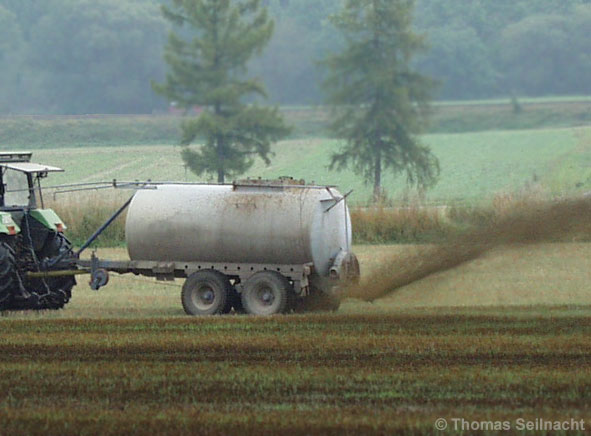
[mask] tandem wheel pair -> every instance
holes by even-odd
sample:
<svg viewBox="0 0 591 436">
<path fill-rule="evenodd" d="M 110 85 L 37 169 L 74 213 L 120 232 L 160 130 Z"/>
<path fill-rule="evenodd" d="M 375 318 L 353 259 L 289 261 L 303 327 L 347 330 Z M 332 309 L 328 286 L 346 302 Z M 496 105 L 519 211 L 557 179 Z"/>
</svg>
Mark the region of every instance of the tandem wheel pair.
<svg viewBox="0 0 591 436">
<path fill-rule="evenodd" d="M 181 295 L 183 307 L 186 313 L 190 315 L 214 315 L 230 313 L 233 308 L 236 313 L 246 313 L 256 315 L 269 315 L 286 313 L 294 309 L 295 301 L 295 293 L 291 284 L 286 277 L 275 271 L 261 271 L 256 273 L 243 283 L 242 293 L 238 293 L 228 277 L 219 271 L 211 270 L 203 270 L 192 274 L 188 277 L 183 286 Z"/>
</svg>

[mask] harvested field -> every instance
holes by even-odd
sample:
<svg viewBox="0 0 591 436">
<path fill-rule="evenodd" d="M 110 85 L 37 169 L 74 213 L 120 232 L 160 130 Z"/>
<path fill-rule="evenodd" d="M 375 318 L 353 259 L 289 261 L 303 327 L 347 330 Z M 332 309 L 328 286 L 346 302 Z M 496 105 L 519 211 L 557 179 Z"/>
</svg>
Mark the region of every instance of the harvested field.
<svg viewBox="0 0 591 436">
<path fill-rule="evenodd" d="M 356 434 L 433 433 L 436 418 L 476 420 L 559 419 L 587 419 L 591 410 L 591 300 L 589 264 L 591 243 L 551 243 L 495 249 L 478 259 L 414 283 L 372 304 L 348 299 L 338 313 L 260 318 L 233 316 L 194 319 L 183 316 L 178 287 L 156 285 L 150 280 L 112 277 L 112 284 L 97 294 L 80 284 L 68 309 L 57 313 L 9 314 L 0 318 L 0 392 L 0 434 L 9 434 Z M 366 278 L 377 272 L 382 258 L 406 254 L 416 246 L 358 246 Z M 113 258 L 126 256 L 123 249 L 105 249 L 99 254 Z"/>
<path fill-rule="evenodd" d="M 591 354 L 589 309 L 558 310 L 514 310 L 506 315 L 495 311 L 417 311 L 386 315 L 324 315 L 257 319 L 238 317 L 212 319 L 108 320 L 13 320 L 3 324 L 0 389 L 7 394 L 0 404 L 0 417 L 4 434 L 286 434 L 392 434 L 400 430 L 431 434 L 437 417 L 509 420 L 540 417 L 547 419 L 584 418 L 591 408 Z"/>
</svg>

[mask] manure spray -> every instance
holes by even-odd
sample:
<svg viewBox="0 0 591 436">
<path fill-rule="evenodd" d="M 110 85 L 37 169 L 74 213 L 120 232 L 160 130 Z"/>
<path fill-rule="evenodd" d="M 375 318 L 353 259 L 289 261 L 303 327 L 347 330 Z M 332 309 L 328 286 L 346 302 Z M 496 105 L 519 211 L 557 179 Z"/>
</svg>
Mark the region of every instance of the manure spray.
<svg viewBox="0 0 591 436">
<path fill-rule="evenodd" d="M 591 198 L 583 198 L 548 202 L 533 203 L 510 212 L 488 224 L 476 229 L 458 234 L 439 244 L 420 247 L 408 256 L 398 256 L 384 260 L 378 269 L 372 273 L 371 281 L 364 281 L 345 290 L 343 296 L 357 298 L 367 301 L 372 301 L 386 296 L 407 285 L 436 273 L 452 269 L 464 263 L 475 259 L 495 248 L 506 245 L 519 244 L 529 244 L 587 237 L 591 236 Z"/>
</svg>

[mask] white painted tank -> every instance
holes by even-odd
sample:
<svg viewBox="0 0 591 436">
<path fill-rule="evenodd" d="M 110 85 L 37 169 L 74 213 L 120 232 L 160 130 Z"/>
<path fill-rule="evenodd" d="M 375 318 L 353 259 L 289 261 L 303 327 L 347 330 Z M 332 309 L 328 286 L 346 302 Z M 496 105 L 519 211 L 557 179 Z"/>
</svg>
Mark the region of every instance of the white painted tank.
<svg viewBox="0 0 591 436">
<path fill-rule="evenodd" d="M 341 250 L 350 251 L 351 237 L 351 221 L 346 201 L 341 201 L 343 196 L 334 188 L 323 187 L 276 185 L 178 185 L 158 185 L 153 189 L 140 190 L 130 204 L 126 225 L 126 236 L 129 254 L 132 260 L 195 262 L 279 264 L 302 264 L 313 262 L 317 273 L 326 276 L 332 263 Z"/>
</svg>

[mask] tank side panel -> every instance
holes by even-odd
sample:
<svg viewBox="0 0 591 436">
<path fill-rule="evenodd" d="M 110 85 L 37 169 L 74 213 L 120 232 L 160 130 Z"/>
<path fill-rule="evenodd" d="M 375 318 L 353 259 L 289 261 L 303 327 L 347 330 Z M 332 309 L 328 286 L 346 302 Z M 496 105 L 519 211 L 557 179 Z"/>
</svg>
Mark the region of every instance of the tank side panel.
<svg viewBox="0 0 591 436">
<path fill-rule="evenodd" d="M 327 275 L 332 264 L 338 253 L 342 250 L 350 251 L 351 247 L 351 238 L 350 217 L 348 208 L 345 201 L 341 201 L 335 206 L 335 200 L 342 197 L 339 192 L 331 188 L 332 196 L 325 190 L 316 205 L 313 216 L 310 245 L 313 262 L 318 273 L 323 276 Z"/>
<path fill-rule="evenodd" d="M 210 245 L 215 236 L 220 231 L 221 223 L 220 219 L 212 219 L 219 209 L 219 205 L 211 202 L 215 197 L 215 190 L 201 190 L 195 193 L 185 189 L 181 186 L 159 186 L 158 189 L 139 191 L 130 205 L 126 225 L 126 237 L 130 259 L 137 260 L 170 261 L 193 261 L 191 252 L 197 252 L 201 247 Z"/>
<path fill-rule="evenodd" d="M 231 186 L 217 186 L 213 185 L 197 186 L 166 185 L 154 190 L 139 191 L 130 206 L 126 226 L 126 232 L 129 254 L 132 260 L 266 263 L 281 264 L 303 264 L 311 261 L 307 220 L 311 219 L 310 214 L 301 214 L 301 190 L 271 191 L 260 189 L 233 190 Z"/>
<path fill-rule="evenodd" d="M 244 262 L 245 258 L 248 262 L 269 263 L 300 264 L 310 262 L 309 250 L 306 244 L 308 239 L 304 236 L 306 217 L 299 214 L 299 193 L 290 191 L 265 190 L 260 188 L 250 190 L 246 189 L 231 192 L 219 201 L 223 205 L 220 214 L 223 224 L 219 235 L 223 260 L 235 255 L 234 262 Z"/>
</svg>

